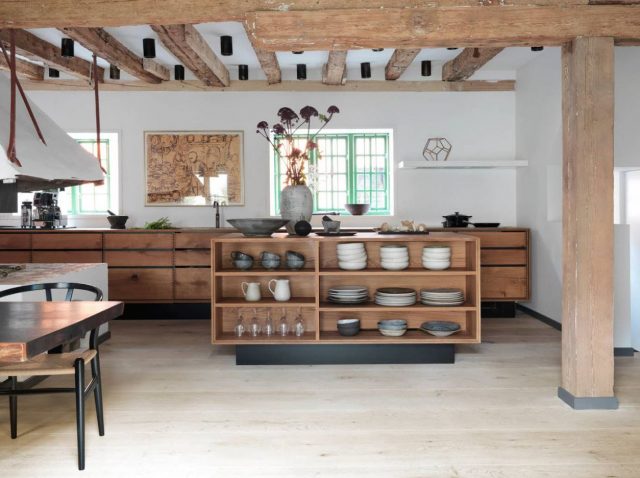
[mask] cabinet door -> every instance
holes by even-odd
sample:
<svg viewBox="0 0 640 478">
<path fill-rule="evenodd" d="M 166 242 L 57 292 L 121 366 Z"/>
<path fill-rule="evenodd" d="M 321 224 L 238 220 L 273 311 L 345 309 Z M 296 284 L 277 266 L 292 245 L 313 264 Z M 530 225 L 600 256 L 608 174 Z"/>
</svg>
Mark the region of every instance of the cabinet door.
<svg viewBox="0 0 640 478">
<path fill-rule="evenodd" d="M 32 261 L 35 263 L 102 263 L 102 251 L 42 251 L 34 250 L 32 253 Z"/>
<path fill-rule="evenodd" d="M 131 233 L 122 232 L 118 233 L 105 233 L 105 249 L 173 249 L 173 233 L 145 233 L 147 232 Z"/>
<path fill-rule="evenodd" d="M 112 267 L 135 267 L 152 266 L 159 267 L 164 266 L 169 267 L 173 265 L 173 251 L 159 251 L 155 250 L 139 251 L 116 251 L 106 250 L 104 253 L 105 261 Z"/>
<path fill-rule="evenodd" d="M 175 253 L 175 266 L 210 266 L 211 261 L 210 254 L 210 250 L 176 250 Z"/>
<path fill-rule="evenodd" d="M 502 232 L 498 231 L 494 232 L 474 232 L 472 231 L 468 232 L 464 231 L 463 234 L 471 235 L 481 239 L 481 248 L 496 247 L 519 247 L 523 248 L 527 247 L 527 233 L 524 231 L 506 231 Z"/>
<path fill-rule="evenodd" d="M 169 301 L 173 300 L 173 270 L 169 268 L 165 269 L 148 269 L 126 268 L 121 268 L 117 269 L 109 269 L 109 295 L 111 300 L 148 301 L 158 300 L 161 301 Z"/>
<path fill-rule="evenodd" d="M 210 285 L 211 270 L 208 268 L 176 268 L 175 273 L 175 298 L 178 300 L 209 300 L 211 296 Z"/>
<path fill-rule="evenodd" d="M 524 300 L 528 299 L 528 280 L 526 267 L 481 267 L 481 295 L 483 300 Z"/>
<path fill-rule="evenodd" d="M 175 245 L 176 249 L 210 249 L 211 241 L 212 239 L 221 235 L 220 233 L 189 233 L 181 232 L 175 234 Z"/>
<path fill-rule="evenodd" d="M 102 250 L 102 234 L 98 233 L 72 233 L 58 232 L 56 233 L 33 233 L 32 242 L 32 246 L 34 250 L 59 250 L 66 249 L 89 250 Z"/>
<path fill-rule="evenodd" d="M 9 251 L 0 251 L 0 262 L 4 264 L 13 263 L 19 263 L 19 264 L 31 262 L 31 252 L 29 251 L 7 250 Z"/>
<path fill-rule="evenodd" d="M 517 265 L 524 266 L 528 264 L 527 249 L 483 249 L 481 252 L 481 264 L 484 266 L 511 265 Z"/>
<path fill-rule="evenodd" d="M 16 250 L 17 249 L 24 249 L 26 250 L 31 249 L 31 234 L 13 233 L 5 233 L 0 235 L 0 249 Z"/>
</svg>

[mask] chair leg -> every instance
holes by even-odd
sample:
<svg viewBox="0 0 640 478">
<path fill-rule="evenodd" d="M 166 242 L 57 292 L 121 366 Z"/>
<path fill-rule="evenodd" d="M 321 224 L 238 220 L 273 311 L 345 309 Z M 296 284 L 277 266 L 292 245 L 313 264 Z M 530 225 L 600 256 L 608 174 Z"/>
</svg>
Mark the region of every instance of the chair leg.
<svg viewBox="0 0 640 478">
<path fill-rule="evenodd" d="M 104 429 L 103 406 L 102 394 L 101 385 L 101 374 L 99 358 L 99 352 L 91 362 L 92 378 L 94 379 L 96 384 L 94 390 L 95 405 L 98 424 L 99 432 L 99 436 L 104 436 Z"/>
<path fill-rule="evenodd" d="M 13 439 L 17 438 L 17 401 L 18 397 L 15 395 L 9 395 L 10 407 L 10 420 L 11 438 Z M 10 377 L 10 382 L 11 390 L 17 390 L 17 377 L 13 376 L 14 377 Z"/>
<path fill-rule="evenodd" d="M 85 444 L 84 440 L 85 436 L 85 422 L 84 391 L 85 387 L 84 372 L 84 359 L 76 359 L 74 363 L 75 375 L 75 387 L 76 409 L 77 435 L 78 467 L 79 470 L 84 470 L 85 466 Z"/>
</svg>

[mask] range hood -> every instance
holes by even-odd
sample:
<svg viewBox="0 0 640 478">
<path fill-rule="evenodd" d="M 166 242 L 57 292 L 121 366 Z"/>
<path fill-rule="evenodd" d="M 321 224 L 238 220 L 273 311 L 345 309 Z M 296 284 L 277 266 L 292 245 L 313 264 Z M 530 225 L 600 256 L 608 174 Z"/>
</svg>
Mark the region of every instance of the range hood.
<svg viewBox="0 0 640 478">
<path fill-rule="evenodd" d="M 102 180 L 104 176 L 95 156 L 84 149 L 30 100 L 30 106 L 36 118 L 47 144 L 43 144 L 38 137 L 23 101 L 18 92 L 16 99 L 16 145 L 17 157 L 22 167 L 10 162 L 5 151 L 9 141 L 10 90 L 10 81 L 5 74 L 0 74 L 0 181 L 7 182 L 15 179 L 19 193 L 47 189 L 54 189 Z M 92 103 L 88 102 L 87 108 L 92 108 Z"/>
</svg>

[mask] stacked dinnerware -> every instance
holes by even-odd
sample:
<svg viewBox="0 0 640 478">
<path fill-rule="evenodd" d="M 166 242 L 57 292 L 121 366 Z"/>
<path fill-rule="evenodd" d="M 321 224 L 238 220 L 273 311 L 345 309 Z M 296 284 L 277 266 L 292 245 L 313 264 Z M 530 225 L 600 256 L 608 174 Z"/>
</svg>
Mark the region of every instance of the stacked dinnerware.
<svg viewBox="0 0 640 478">
<path fill-rule="evenodd" d="M 420 289 L 420 295 L 421 303 L 425 305 L 434 306 L 456 306 L 464 304 L 464 293 L 461 289 L 453 288 L 437 288 L 435 289 Z"/>
<path fill-rule="evenodd" d="M 417 295 L 415 290 L 407 288 L 391 287 L 381 288 L 376 290 L 375 299 L 375 303 L 379 305 L 393 307 L 401 307 L 415 305 Z"/>
<path fill-rule="evenodd" d="M 407 330 L 407 321 L 400 319 L 390 319 L 388 320 L 382 320 L 378 322 L 378 329 L 381 334 L 387 336 L 393 337 L 397 337 L 401 336 L 405 334 Z"/>
<path fill-rule="evenodd" d="M 369 301 L 369 295 L 367 286 L 351 285 L 346 285 L 344 286 L 337 286 L 329 289 L 328 297 L 328 301 L 333 303 L 345 305 L 352 305 L 365 303 Z"/>
<path fill-rule="evenodd" d="M 339 268 L 345 270 L 361 270 L 366 268 L 367 262 L 367 255 L 364 243 L 337 243 L 337 255 Z"/>
<path fill-rule="evenodd" d="M 459 331 L 461 327 L 458 323 L 447 321 L 428 321 L 421 324 L 420 329 L 421 330 L 435 336 L 440 337 L 445 337 L 453 334 Z"/>
<path fill-rule="evenodd" d="M 431 270 L 443 270 L 448 269 L 451 265 L 451 250 L 449 246 L 443 245 L 432 245 L 423 247 L 422 258 L 423 268 Z"/>
<path fill-rule="evenodd" d="M 407 246 L 403 245 L 386 245 L 381 247 L 380 248 L 380 261 L 382 269 L 391 270 L 402 270 L 407 268 L 409 264 L 409 252 Z"/>
</svg>

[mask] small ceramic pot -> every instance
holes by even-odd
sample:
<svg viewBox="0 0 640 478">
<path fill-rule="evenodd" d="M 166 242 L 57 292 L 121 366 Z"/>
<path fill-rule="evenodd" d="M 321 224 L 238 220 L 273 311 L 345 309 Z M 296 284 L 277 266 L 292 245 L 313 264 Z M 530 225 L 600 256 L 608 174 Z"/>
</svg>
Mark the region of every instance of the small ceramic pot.
<svg viewBox="0 0 640 478">
<path fill-rule="evenodd" d="M 252 268 L 253 266 L 253 259 L 249 259 L 251 260 L 235 260 L 233 263 L 235 268 L 239 269 L 240 270 L 248 270 Z"/>
<path fill-rule="evenodd" d="M 261 263 L 264 268 L 270 270 L 279 268 L 281 260 L 279 255 L 277 254 L 266 251 L 261 253 Z"/>
</svg>

